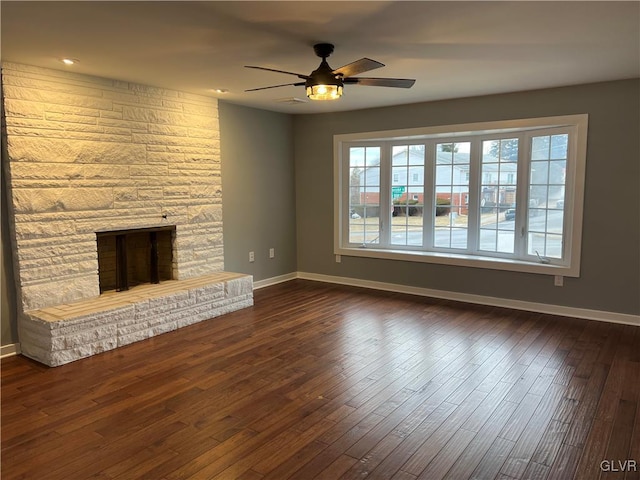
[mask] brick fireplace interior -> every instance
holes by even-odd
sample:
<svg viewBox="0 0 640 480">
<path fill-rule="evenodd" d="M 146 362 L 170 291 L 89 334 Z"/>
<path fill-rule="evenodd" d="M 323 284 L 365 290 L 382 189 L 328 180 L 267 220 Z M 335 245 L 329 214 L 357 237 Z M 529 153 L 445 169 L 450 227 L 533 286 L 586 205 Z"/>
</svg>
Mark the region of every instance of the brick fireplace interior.
<svg viewBox="0 0 640 480">
<path fill-rule="evenodd" d="M 172 260 L 173 242 L 175 235 L 175 226 L 153 228 L 120 230 L 96 233 L 100 294 L 111 290 L 120 291 L 125 291 L 132 287 L 143 284 L 157 284 L 164 281 L 173 279 L 173 264 Z"/>
</svg>

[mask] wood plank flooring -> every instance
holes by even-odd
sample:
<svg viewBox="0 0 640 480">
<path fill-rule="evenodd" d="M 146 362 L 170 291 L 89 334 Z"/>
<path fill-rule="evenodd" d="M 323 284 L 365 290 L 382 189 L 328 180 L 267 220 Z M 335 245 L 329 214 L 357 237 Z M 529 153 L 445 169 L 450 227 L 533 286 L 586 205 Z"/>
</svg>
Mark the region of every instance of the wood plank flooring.
<svg viewBox="0 0 640 480">
<path fill-rule="evenodd" d="M 515 479 L 640 479 L 629 462 L 626 471 L 602 471 L 602 461 L 617 470 L 625 460 L 635 460 L 640 470 L 640 328 L 487 307 L 297 280 L 255 291 L 256 306 L 54 369 L 20 356 L 1 360 L 1 474 L 3 479 L 225 479 L 262 480 L 363 479 L 408 480 Z"/>
</svg>

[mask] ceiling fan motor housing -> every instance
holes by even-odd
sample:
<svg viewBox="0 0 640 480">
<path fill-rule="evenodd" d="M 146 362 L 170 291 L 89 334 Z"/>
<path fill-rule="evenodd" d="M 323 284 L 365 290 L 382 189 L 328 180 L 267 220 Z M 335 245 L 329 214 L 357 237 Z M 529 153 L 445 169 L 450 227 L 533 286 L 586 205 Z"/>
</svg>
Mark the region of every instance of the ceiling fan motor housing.
<svg viewBox="0 0 640 480">
<path fill-rule="evenodd" d="M 334 50 L 334 46 L 333 44 L 325 43 L 319 43 L 314 45 L 314 51 L 318 57 L 320 57 L 324 59 L 328 57 L 332 54 Z"/>
<path fill-rule="evenodd" d="M 342 76 L 334 74 L 332 68 L 328 64 L 324 58 L 323 59 L 319 67 L 311 73 L 309 77 L 305 83 L 305 87 L 315 86 L 316 85 L 332 85 L 343 86 Z"/>
</svg>

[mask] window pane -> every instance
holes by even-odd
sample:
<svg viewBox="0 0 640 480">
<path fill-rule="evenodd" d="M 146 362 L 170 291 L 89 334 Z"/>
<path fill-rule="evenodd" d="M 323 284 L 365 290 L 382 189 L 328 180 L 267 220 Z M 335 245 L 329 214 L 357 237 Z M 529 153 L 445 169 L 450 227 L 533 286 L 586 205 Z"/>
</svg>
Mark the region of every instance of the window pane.
<svg viewBox="0 0 640 480">
<path fill-rule="evenodd" d="M 546 225 L 546 231 L 550 233 L 558 234 L 562 234 L 563 230 L 564 210 L 548 210 L 547 214 Z"/>
<path fill-rule="evenodd" d="M 519 140 L 516 138 L 512 139 L 500 139 L 500 151 L 499 158 L 500 162 L 517 162 L 518 157 L 519 145 Z"/>
<path fill-rule="evenodd" d="M 548 182 L 549 162 L 545 161 L 537 161 L 535 162 L 531 162 L 530 173 L 530 184 L 546 185 Z"/>
<path fill-rule="evenodd" d="M 470 160 L 470 142 L 459 142 L 454 144 L 454 149 L 453 164 L 469 164 Z"/>
<path fill-rule="evenodd" d="M 486 251 L 496 251 L 497 247 L 497 231 L 494 229 L 480 229 L 480 249 Z"/>
<path fill-rule="evenodd" d="M 407 167 L 392 167 L 392 183 L 400 185 L 406 185 L 407 177 Z"/>
<path fill-rule="evenodd" d="M 549 158 L 550 136 L 542 136 L 540 137 L 533 137 L 532 141 L 531 160 L 548 160 Z"/>
<path fill-rule="evenodd" d="M 451 185 L 452 181 L 452 176 L 453 168 L 448 165 L 436 165 L 436 185 Z"/>
<path fill-rule="evenodd" d="M 546 147 L 548 151 L 544 161 L 531 162 L 529 197 L 528 233 L 527 238 L 528 242 L 527 251 L 530 255 L 537 255 L 550 258 L 562 258 L 562 249 L 564 229 L 564 223 L 566 164 L 568 134 L 533 137 L 532 142 L 532 155 Z"/>
<path fill-rule="evenodd" d="M 366 174 L 364 177 L 364 185 L 369 186 L 380 186 L 380 167 L 371 167 L 366 169 Z"/>
<path fill-rule="evenodd" d="M 408 150 L 406 146 L 393 146 L 392 151 L 392 166 L 406 166 L 408 163 Z"/>
<path fill-rule="evenodd" d="M 562 235 L 548 234 L 546 237 L 545 256 L 553 258 L 562 258 Z"/>
<path fill-rule="evenodd" d="M 536 185 L 536 186 L 530 186 L 529 203 L 530 208 L 546 207 L 547 201 L 548 185 Z"/>
<path fill-rule="evenodd" d="M 379 224 L 380 147 L 351 147 L 349 151 L 349 235 L 349 242 L 358 244 L 373 243 L 379 242 Z"/>
<path fill-rule="evenodd" d="M 409 165 L 424 165 L 425 151 L 425 145 L 412 145 L 408 147 L 408 155 Z"/>
<path fill-rule="evenodd" d="M 424 170 L 424 146 L 394 146 L 392 151 L 406 159 L 404 163 L 397 161 L 394 154 L 393 165 L 402 165 L 392 167 L 393 175 L 398 177 L 398 181 L 391 184 L 391 196 L 393 207 L 391 215 L 391 233 L 390 242 L 394 245 L 400 245 L 423 246 Z"/>
<path fill-rule="evenodd" d="M 436 151 L 436 182 L 434 222 L 434 246 L 444 248 L 467 249 L 468 208 L 470 157 L 470 142 L 459 142 L 437 144 Z"/>
<path fill-rule="evenodd" d="M 350 167 L 360 167 L 365 165 L 365 147 L 353 147 L 349 149 Z"/>
<path fill-rule="evenodd" d="M 566 169 L 566 160 L 557 160 L 549 162 L 549 183 L 552 184 L 565 185 Z"/>
<path fill-rule="evenodd" d="M 498 163 L 498 157 L 500 145 L 500 140 L 491 140 L 489 141 L 483 141 L 483 148 L 482 163 Z"/>
<path fill-rule="evenodd" d="M 380 147 L 366 147 L 366 166 L 380 166 Z"/>
<path fill-rule="evenodd" d="M 551 152 L 550 159 L 567 159 L 567 154 L 568 134 L 563 134 L 561 135 L 555 135 L 551 136 L 551 147 L 550 145 Z"/>
<path fill-rule="evenodd" d="M 483 162 L 481 166 L 481 178 L 480 219 L 481 229 L 478 248 L 482 251 L 511 253 L 515 252 L 515 240 L 514 236 L 517 188 L 516 189 L 518 165 L 518 139 L 500 139 L 496 140 L 483 141 L 482 149 L 483 153 Z"/>
</svg>

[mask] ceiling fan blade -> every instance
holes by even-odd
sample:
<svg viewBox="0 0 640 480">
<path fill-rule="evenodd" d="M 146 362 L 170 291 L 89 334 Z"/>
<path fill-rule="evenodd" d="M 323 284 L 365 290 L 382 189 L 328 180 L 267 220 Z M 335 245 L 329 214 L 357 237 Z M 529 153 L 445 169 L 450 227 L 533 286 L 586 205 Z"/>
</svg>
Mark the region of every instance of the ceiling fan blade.
<svg viewBox="0 0 640 480">
<path fill-rule="evenodd" d="M 305 85 L 305 82 L 297 82 L 295 83 L 283 84 L 265 87 L 256 88 L 252 89 L 245 90 L 245 92 L 255 91 L 281 87 L 288 86 L 301 86 Z"/>
<path fill-rule="evenodd" d="M 249 68 L 263 70 L 281 73 L 298 76 L 298 77 L 303 79 L 307 79 L 310 77 L 307 75 L 297 73 L 274 69 L 264 67 L 254 66 L 245 66 L 245 68 Z"/>
<path fill-rule="evenodd" d="M 355 75 L 385 66 L 384 64 L 368 58 L 363 58 L 356 61 L 346 65 L 332 71 L 335 74 L 340 74 L 346 77 Z"/>
<path fill-rule="evenodd" d="M 342 81 L 346 84 L 356 84 L 366 86 L 397 87 L 395 88 L 411 88 L 414 84 L 416 80 L 414 79 L 383 78 L 365 78 L 362 77 L 358 78 L 346 78 Z"/>
</svg>

